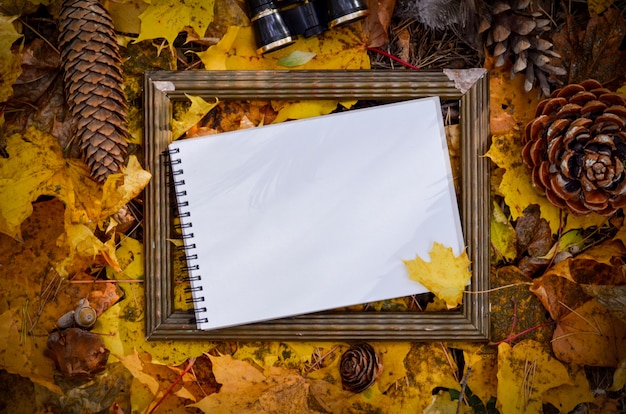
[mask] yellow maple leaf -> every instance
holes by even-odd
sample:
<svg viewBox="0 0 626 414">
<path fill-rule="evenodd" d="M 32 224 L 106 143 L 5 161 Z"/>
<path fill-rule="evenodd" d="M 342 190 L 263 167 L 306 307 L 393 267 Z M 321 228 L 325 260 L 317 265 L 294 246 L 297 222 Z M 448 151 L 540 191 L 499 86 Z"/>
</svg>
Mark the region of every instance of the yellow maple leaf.
<svg viewBox="0 0 626 414">
<path fill-rule="evenodd" d="M 33 211 L 32 203 L 41 195 L 56 197 L 65 204 L 65 226 L 66 232 L 58 241 L 69 245 L 70 255 L 54 266 L 61 276 L 65 276 L 72 267 L 75 260 L 91 260 L 96 256 L 100 256 L 115 268 L 120 268 L 115 257 L 113 233 L 108 241 L 103 242 L 97 237 L 93 233 L 106 219 L 139 194 L 147 184 L 151 176 L 148 172 L 142 169 L 135 156 L 129 158 L 128 166 L 124 167 L 121 173 L 110 175 L 103 186 L 96 183 L 90 178 L 88 169 L 82 161 L 64 159 L 61 149 L 55 137 L 31 127 L 23 134 L 15 134 L 7 138 L 7 150 L 9 157 L 0 161 L 0 231 L 18 240 L 22 239 L 20 227 L 22 223 Z"/>
<path fill-rule="evenodd" d="M 135 42 L 149 39 L 164 38 L 166 39 L 170 47 L 173 47 L 173 42 L 181 31 L 188 26 L 192 28 L 198 36 L 203 36 L 214 17 L 214 0 L 188 0 L 184 2 L 174 2 L 171 0 L 152 0 L 149 5 L 139 16 L 141 23 L 141 27 L 139 35 Z"/>
<path fill-rule="evenodd" d="M 565 231 L 577 228 L 587 228 L 593 226 L 598 226 L 605 222 L 607 218 L 594 214 L 579 217 L 570 215 L 551 204 L 546 198 L 537 192 L 533 186 L 530 172 L 521 159 L 523 145 L 521 135 L 516 132 L 513 133 L 493 136 L 491 147 L 485 155 L 500 167 L 505 169 L 499 188 L 500 193 L 504 196 L 505 203 L 509 206 L 513 220 L 517 220 L 523 213 L 524 209 L 532 204 L 540 205 L 541 217 L 547 220 L 552 231 L 555 235 L 559 231 L 561 213 L 566 221 Z"/>
<path fill-rule="evenodd" d="M 449 308 L 455 307 L 462 303 L 463 292 L 471 279 L 470 262 L 466 252 L 458 256 L 454 255 L 452 248 L 447 248 L 442 244 L 435 242 L 430 252 L 430 257 L 431 261 L 427 262 L 418 256 L 413 260 L 405 260 L 404 262 L 409 272 L 409 278 L 420 283 L 439 298 L 445 301 Z"/>
<path fill-rule="evenodd" d="M 0 14 L 0 102 L 6 102 L 8 98 L 13 95 L 12 85 L 21 74 L 21 57 L 20 53 L 13 53 L 11 47 L 14 42 L 22 36 L 16 31 L 13 22 L 18 16 L 9 17 Z"/>
</svg>

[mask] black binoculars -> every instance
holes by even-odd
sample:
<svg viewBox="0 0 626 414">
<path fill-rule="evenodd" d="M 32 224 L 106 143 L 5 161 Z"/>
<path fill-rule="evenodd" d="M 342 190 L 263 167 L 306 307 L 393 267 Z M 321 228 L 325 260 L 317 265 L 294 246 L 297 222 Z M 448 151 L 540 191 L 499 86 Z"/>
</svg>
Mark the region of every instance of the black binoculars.
<svg viewBox="0 0 626 414">
<path fill-rule="evenodd" d="M 298 34 L 307 37 L 315 36 L 331 28 L 343 26 L 367 16 L 368 12 L 365 0 L 247 0 L 248 14 L 251 20 L 257 43 L 257 52 L 261 54 L 274 51 L 294 43 Z"/>
</svg>

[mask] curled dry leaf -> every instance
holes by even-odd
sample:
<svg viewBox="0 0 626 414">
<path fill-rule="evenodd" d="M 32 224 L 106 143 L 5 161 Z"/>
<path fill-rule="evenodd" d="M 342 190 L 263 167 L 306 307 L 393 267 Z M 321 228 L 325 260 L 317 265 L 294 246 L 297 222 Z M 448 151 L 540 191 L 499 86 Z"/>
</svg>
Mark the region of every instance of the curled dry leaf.
<svg viewBox="0 0 626 414">
<path fill-rule="evenodd" d="M 83 330 L 78 328 L 70 328 L 63 331 L 56 331 L 51 333 L 48 338 L 46 355 L 54 361 L 57 369 L 67 376 L 74 377 L 88 376 L 101 371 L 105 368 L 110 351 L 105 348 L 100 336 Z"/>
</svg>

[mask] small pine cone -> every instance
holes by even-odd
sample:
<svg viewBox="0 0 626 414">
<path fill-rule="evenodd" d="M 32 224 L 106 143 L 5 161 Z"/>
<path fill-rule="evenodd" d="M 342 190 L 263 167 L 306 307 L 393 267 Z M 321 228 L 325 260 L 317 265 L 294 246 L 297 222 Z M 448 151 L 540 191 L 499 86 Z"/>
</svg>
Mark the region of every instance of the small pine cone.
<svg viewBox="0 0 626 414">
<path fill-rule="evenodd" d="M 610 91 L 594 80 L 588 80 L 578 84 L 570 84 L 553 92 L 549 98 L 539 102 L 534 119 L 526 127 L 522 157 L 526 165 L 532 169 L 533 184 L 551 203 L 560 208 L 566 208 L 575 215 L 584 215 L 594 212 L 607 217 L 626 205 L 626 176 L 624 166 L 626 159 L 626 98 Z"/>
<path fill-rule="evenodd" d="M 524 88 L 528 93 L 538 82 L 544 95 L 549 97 L 550 91 L 548 80 L 549 75 L 566 75 L 565 69 L 550 64 L 552 59 L 561 57 L 551 49 L 553 45 L 542 36 L 551 30 L 551 21 L 540 12 L 531 10 L 530 0 L 506 0 L 495 3 L 491 11 L 492 17 L 491 22 L 483 22 L 480 28 L 481 32 L 487 31 L 486 47 L 489 47 L 496 59 L 495 66 L 500 68 L 510 59 L 514 60 L 511 72 L 511 78 L 523 71 L 525 75 Z"/>
<path fill-rule="evenodd" d="M 99 182 L 104 182 L 109 174 L 119 172 L 125 160 L 128 145 L 127 141 L 126 100 L 123 88 L 123 79 L 121 69 L 121 60 L 112 21 L 108 13 L 97 0 L 65 0 L 62 6 L 59 25 L 59 43 L 64 73 L 65 92 L 70 108 L 73 126 L 86 162 L 91 170 L 92 177 Z"/>
<path fill-rule="evenodd" d="M 382 365 L 379 361 L 379 357 L 369 343 L 357 343 L 350 347 L 342 356 L 340 362 L 340 372 L 343 389 L 356 393 L 360 393 L 369 387 L 378 377 L 382 371 Z"/>
</svg>

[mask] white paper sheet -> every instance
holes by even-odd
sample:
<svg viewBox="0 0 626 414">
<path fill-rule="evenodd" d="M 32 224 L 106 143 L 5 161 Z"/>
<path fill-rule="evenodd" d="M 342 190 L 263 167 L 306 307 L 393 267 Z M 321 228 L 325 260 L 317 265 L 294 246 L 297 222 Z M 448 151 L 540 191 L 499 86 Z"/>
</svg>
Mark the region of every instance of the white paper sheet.
<svg viewBox="0 0 626 414">
<path fill-rule="evenodd" d="M 182 223 L 191 222 L 193 227 L 183 230 L 196 247 L 188 252 L 199 256 L 189 264 L 200 266 L 191 276 L 201 276 L 201 281 L 191 283 L 195 288 L 196 309 L 207 309 L 197 313 L 198 329 L 213 329 L 330 309 L 426 292 L 424 287 L 409 279 L 403 260 L 414 259 L 417 254 L 426 259 L 435 241 L 451 247 L 458 256 L 463 249 L 463 239 L 438 98 L 426 98 L 302 120 L 174 142 L 169 151 L 180 151 L 172 158 L 181 158 L 185 185 L 177 189 L 188 193 L 178 200 L 188 202 L 189 218 L 181 218 Z"/>
</svg>

